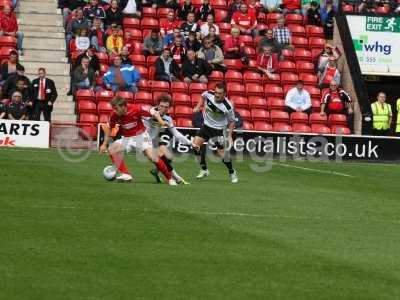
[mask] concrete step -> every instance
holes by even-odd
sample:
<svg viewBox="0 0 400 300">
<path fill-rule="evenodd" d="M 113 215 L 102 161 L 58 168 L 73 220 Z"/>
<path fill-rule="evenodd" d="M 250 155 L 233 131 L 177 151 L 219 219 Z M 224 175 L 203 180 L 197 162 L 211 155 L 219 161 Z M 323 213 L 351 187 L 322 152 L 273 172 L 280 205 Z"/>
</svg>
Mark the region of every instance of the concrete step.
<svg viewBox="0 0 400 300">
<path fill-rule="evenodd" d="M 54 107 L 53 113 L 59 115 L 71 115 L 75 114 L 75 107 L 65 108 Z"/>
<path fill-rule="evenodd" d="M 66 47 L 65 43 L 63 39 L 48 39 L 40 38 L 26 37 L 28 38 L 24 38 L 24 49 L 31 50 L 48 50 L 61 51 L 65 51 Z"/>
<path fill-rule="evenodd" d="M 75 102 L 71 101 L 64 101 L 57 99 L 57 100 L 54 104 L 54 109 L 62 109 L 71 108 L 75 108 Z"/>
<path fill-rule="evenodd" d="M 69 76 L 69 72 L 70 68 L 69 64 L 63 63 L 53 63 L 33 62 L 25 61 L 25 64 L 26 72 L 30 74 L 34 74 L 37 73 L 38 68 L 43 67 L 45 68 L 48 75 L 50 77 L 53 75 L 58 75 Z"/>
<path fill-rule="evenodd" d="M 63 26 L 62 21 L 62 17 L 61 15 L 39 14 L 28 14 L 22 13 L 18 15 L 18 24 L 25 25 L 47 26 Z M 21 6 L 23 5 L 22 3 Z"/>
<path fill-rule="evenodd" d="M 63 32 L 49 32 L 31 31 L 26 31 L 25 29 L 24 33 L 24 37 L 27 38 L 31 37 L 36 38 L 42 38 L 57 39 L 61 39 L 64 43 L 65 37 L 65 33 Z"/>
<path fill-rule="evenodd" d="M 19 13 L 34 14 L 56 14 L 60 15 L 61 14 L 61 10 L 57 8 L 57 4 L 55 3 L 48 3 L 44 4 L 39 2 L 24 2 L 19 6 L 18 11 Z"/>
<path fill-rule="evenodd" d="M 52 26 L 32 25 L 19 25 L 19 29 L 23 32 L 25 33 L 26 31 L 39 32 L 51 33 L 53 32 L 64 33 L 65 31 L 63 27 L 64 26 Z"/>
<path fill-rule="evenodd" d="M 57 62 L 68 63 L 68 59 L 65 56 L 65 51 L 56 51 L 34 50 L 25 50 L 24 52 L 24 56 L 20 57 L 20 61 L 25 62 L 25 61 L 34 62 L 42 62 L 46 63 L 51 62 Z"/>
<path fill-rule="evenodd" d="M 57 5 L 57 0 L 23 0 L 21 1 L 20 2 L 20 6 L 22 6 L 26 3 L 47 3 L 45 4 L 50 3 L 56 3 Z"/>
<path fill-rule="evenodd" d="M 59 122 L 76 122 L 77 119 L 75 114 L 71 114 L 65 115 L 67 114 L 62 114 L 52 113 L 52 122 L 58 121 Z"/>
</svg>

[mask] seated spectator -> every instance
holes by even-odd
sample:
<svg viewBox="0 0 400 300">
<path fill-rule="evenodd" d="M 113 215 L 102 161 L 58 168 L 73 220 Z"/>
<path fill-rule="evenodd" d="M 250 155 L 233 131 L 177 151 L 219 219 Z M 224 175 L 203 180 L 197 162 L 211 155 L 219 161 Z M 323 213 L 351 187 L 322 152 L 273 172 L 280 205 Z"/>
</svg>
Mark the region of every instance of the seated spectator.
<svg viewBox="0 0 400 300">
<path fill-rule="evenodd" d="M 185 44 L 185 40 L 181 32 L 179 27 L 178 27 L 173 30 L 173 34 L 171 35 L 167 35 L 163 42 L 164 44 L 164 48 L 166 47 L 170 47 L 178 36 L 179 37 L 181 38 L 181 44 Z"/>
<path fill-rule="evenodd" d="M 318 10 L 318 4 L 316 1 L 312 1 L 310 4 L 310 8 L 308 8 L 307 13 L 307 24 L 310 25 L 321 26 L 321 18 L 320 14 Z"/>
<path fill-rule="evenodd" d="M 7 109 L 7 115 L 8 119 L 15 120 L 25 120 L 28 118 L 27 113 L 27 109 L 25 105 L 22 101 L 22 94 L 17 91 L 12 94 L 12 96 L 11 101 L 8 106 Z"/>
<path fill-rule="evenodd" d="M 362 0 L 358 2 L 362 2 L 358 5 L 358 12 L 365 13 L 373 13 L 375 12 L 375 8 L 377 4 L 379 4 L 380 1 L 376 0 Z"/>
<path fill-rule="evenodd" d="M 222 50 L 218 46 L 214 45 L 212 40 L 208 38 L 205 38 L 203 44 L 202 48 L 198 51 L 198 57 L 199 59 L 203 59 L 208 62 L 212 68 L 212 70 L 226 72 L 226 67 L 224 64 L 224 58 Z"/>
<path fill-rule="evenodd" d="M 227 16 L 224 21 L 227 23 L 231 23 L 231 22 L 233 15 L 236 11 L 240 11 L 240 7 L 242 3 L 245 3 L 241 0 L 232 0 L 234 1 L 230 3 L 228 7 L 228 11 Z"/>
<path fill-rule="evenodd" d="M 79 0 L 62 0 L 64 1 L 60 1 L 60 8 L 62 9 L 63 19 L 63 24 L 65 29 L 67 28 L 67 24 L 68 20 L 70 17 L 71 13 L 77 9 L 77 8 L 81 8 L 82 4 L 83 3 Z"/>
<path fill-rule="evenodd" d="M 186 56 L 186 50 L 184 46 L 184 44 L 182 44 L 182 37 L 180 36 L 176 36 L 174 42 L 171 46 L 170 49 L 172 57 L 176 62 L 179 65 L 185 60 Z"/>
<path fill-rule="evenodd" d="M 11 74 L 15 74 L 17 70 L 17 65 L 21 66 L 18 60 L 18 53 L 14 50 L 9 53 L 9 59 L 2 62 L 1 67 L 1 84 L 3 84 L 8 78 Z"/>
<path fill-rule="evenodd" d="M 228 36 L 225 41 L 224 52 L 224 57 L 227 59 L 241 59 L 242 63 L 246 65 L 249 61 L 247 55 L 244 51 L 244 47 L 245 47 L 244 43 L 240 42 L 239 38 L 240 34 L 240 30 L 237 28 L 232 28 L 231 31 L 231 36 Z"/>
<path fill-rule="evenodd" d="M 174 10 L 175 11 L 177 10 L 179 6 L 177 0 L 146 0 L 146 2 L 150 2 L 152 3 L 152 7 L 155 8 L 159 7 L 164 8 L 170 8 Z"/>
<path fill-rule="evenodd" d="M 335 12 L 333 6 L 332 1 L 328 0 L 325 7 L 321 8 L 321 20 L 324 26 L 325 38 L 330 40 L 333 39 L 334 21 Z"/>
<path fill-rule="evenodd" d="M 351 99 L 348 93 L 343 90 L 344 89 L 339 88 L 338 83 L 332 80 L 329 86 L 329 89 L 324 92 L 322 96 L 321 103 L 321 110 L 320 114 L 323 115 L 334 113 L 350 115 L 353 114 Z"/>
<path fill-rule="evenodd" d="M 247 3 L 247 7 L 248 13 L 254 15 L 256 17 L 257 17 L 259 12 L 261 9 L 261 5 L 259 1 L 257 0 L 248 0 Z"/>
<path fill-rule="evenodd" d="M 121 0 L 119 4 L 119 6 L 123 13 L 125 15 L 128 17 L 141 18 L 142 14 L 142 1 L 140 0 Z"/>
<path fill-rule="evenodd" d="M 25 106 L 26 106 L 28 118 L 33 121 L 34 115 L 34 104 L 31 86 L 27 86 L 25 85 L 25 81 L 23 79 L 19 79 L 16 83 L 16 87 L 12 90 L 11 89 L 10 93 L 12 96 L 15 92 L 19 92 L 21 95 L 21 99 Z"/>
<path fill-rule="evenodd" d="M 285 99 L 286 111 L 289 113 L 296 112 L 300 112 L 311 113 L 312 108 L 311 107 L 311 101 L 310 94 L 303 88 L 305 83 L 301 80 L 299 80 L 296 85 L 296 86 L 289 90 L 286 95 Z"/>
<path fill-rule="evenodd" d="M 155 62 L 156 71 L 155 74 L 155 80 L 165 81 L 170 82 L 179 80 L 180 69 L 178 65 L 174 59 L 172 59 L 171 51 L 167 48 L 163 50 L 162 54 Z"/>
<path fill-rule="evenodd" d="M 104 19 L 104 23 L 106 27 L 111 27 L 112 24 L 116 24 L 118 26 L 122 26 L 123 17 L 122 10 L 119 8 L 117 0 L 112 0 L 110 3 L 110 7 L 105 11 L 106 15 L 106 18 Z"/>
<path fill-rule="evenodd" d="M 328 87 L 332 80 L 339 84 L 340 84 L 341 80 L 341 75 L 337 67 L 336 59 L 334 57 L 330 57 L 328 63 L 323 71 L 319 75 L 319 85 L 321 89 Z"/>
<path fill-rule="evenodd" d="M 95 85 L 95 72 L 89 65 L 89 60 L 86 56 L 81 59 L 81 64 L 75 68 L 74 72 L 73 73 L 72 82 L 71 86 L 73 94 L 74 93 L 79 89 L 93 89 Z"/>
<path fill-rule="evenodd" d="M 181 20 L 187 20 L 187 17 L 189 13 L 193 13 L 194 16 L 196 13 L 196 9 L 192 3 L 191 4 L 191 0 L 184 0 L 181 6 L 179 6 L 177 13 L 178 18 Z"/>
<path fill-rule="evenodd" d="M 84 10 L 84 15 L 85 19 L 89 21 L 89 23 L 92 23 L 94 18 L 103 19 L 106 17 L 106 14 L 102 6 L 99 5 L 98 0 L 90 0 L 90 5 L 85 7 Z"/>
<path fill-rule="evenodd" d="M 201 34 L 203 38 L 207 36 L 209 33 L 210 26 L 211 27 L 215 27 L 216 31 L 216 34 L 219 35 L 220 33 L 219 28 L 214 22 L 214 16 L 210 14 L 207 16 L 207 20 L 206 23 L 202 24 L 200 28 Z"/>
<path fill-rule="evenodd" d="M 235 12 L 232 17 L 231 22 L 232 26 L 239 29 L 241 33 L 242 34 L 255 36 L 259 34 L 258 33 L 256 29 L 257 27 L 257 21 L 256 16 L 255 14 L 251 14 L 248 12 L 248 8 L 246 4 L 242 3 L 240 7 L 240 10 Z"/>
<path fill-rule="evenodd" d="M 0 119 L 5 119 L 7 116 L 7 106 L 6 106 L 4 101 L 0 101 Z"/>
<path fill-rule="evenodd" d="M 112 34 L 107 38 L 106 43 L 107 53 L 108 51 L 109 55 L 119 55 L 121 50 L 123 46 L 123 39 L 119 34 L 119 29 L 117 26 L 113 26 L 112 29 Z"/>
<path fill-rule="evenodd" d="M 18 27 L 16 15 L 11 9 L 9 6 L 4 6 L 2 13 L 0 13 L 0 34 L 2 35 L 15 37 L 17 40 L 17 49 L 19 53 L 20 56 L 24 55 L 23 54 L 23 38 L 24 36 L 22 32 L 18 31 Z"/>
<path fill-rule="evenodd" d="M 270 79 L 271 75 L 277 73 L 279 70 L 279 62 L 277 54 L 273 53 L 271 47 L 265 46 L 263 49 L 263 53 L 258 54 L 257 59 L 257 68 L 262 75 L 266 75 Z"/>
<path fill-rule="evenodd" d="M 158 30 L 156 29 L 152 29 L 151 33 L 146 38 L 145 36 L 143 47 L 143 53 L 146 57 L 151 55 L 155 55 L 157 56 L 161 55 L 163 47 L 163 42 Z"/>
<path fill-rule="evenodd" d="M 174 38 L 173 39 L 174 33 L 174 29 L 179 29 L 179 20 L 175 19 L 174 13 L 175 12 L 172 11 L 168 12 L 166 20 L 164 22 L 160 23 L 160 32 L 161 36 L 164 40 L 164 45 L 167 45 L 173 42 Z"/>
<path fill-rule="evenodd" d="M 288 27 L 285 26 L 285 21 L 284 17 L 281 17 L 277 19 L 277 27 L 273 28 L 273 34 L 275 38 L 276 38 L 282 49 L 287 49 L 294 50 L 294 48 L 291 44 L 291 33 L 288 28 Z"/>
<path fill-rule="evenodd" d="M 95 53 L 95 48 L 92 46 L 91 46 L 83 53 L 78 56 L 75 63 L 75 67 L 74 68 L 81 65 L 82 61 L 83 58 L 87 58 L 89 61 L 89 67 L 94 71 L 96 76 L 98 76 L 100 69 L 100 64 L 99 59 Z"/>
<path fill-rule="evenodd" d="M 280 44 L 274 36 L 274 33 L 272 29 L 268 29 L 266 32 L 266 36 L 260 39 L 258 46 L 258 51 L 261 52 L 262 52 L 264 47 L 266 46 L 271 47 L 271 50 L 272 52 L 277 54 L 280 59 L 282 55 L 282 48 Z"/>
<path fill-rule="evenodd" d="M 283 0 L 283 13 L 286 14 L 300 14 L 301 12 L 301 1 L 299 0 Z"/>
<path fill-rule="evenodd" d="M 265 12 L 268 13 L 272 13 L 281 12 L 281 8 L 283 4 L 282 5 L 282 0 L 261 0 L 260 2 L 262 7 L 263 7 Z"/>
<path fill-rule="evenodd" d="M 92 27 L 91 27 L 89 36 L 91 45 L 94 46 L 97 52 L 101 52 L 105 53 L 106 49 L 105 44 L 107 37 L 103 28 L 101 20 L 97 18 L 94 18 Z"/>
<path fill-rule="evenodd" d="M 202 4 L 199 9 L 196 17 L 198 21 L 206 22 L 207 20 L 207 16 L 210 14 L 214 16 L 215 16 L 215 14 L 214 10 L 211 6 L 210 4 L 210 0 L 202 0 Z"/>
<path fill-rule="evenodd" d="M 318 73 L 322 73 L 328 63 L 330 57 L 334 57 L 337 61 L 340 58 L 341 54 L 340 50 L 336 47 L 331 46 L 330 44 L 326 43 L 324 48 L 316 57 L 316 58 L 313 63 L 316 67 L 316 72 Z"/>
<path fill-rule="evenodd" d="M 121 54 L 120 54 L 122 62 L 120 63 L 123 65 L 133 65 L 133 64 L 130 58 L 129 57 L 129 51 L 127 46 L 124 46 L 121 51 Z"/>
<path fill-rule="evenodd" d="M 208 81 L 207 76 L 211 73 L 211 68 L 204 59 L 200 59 L 196 57 L 196 52 L 192 50 L 188 50 L 187 55 L 187 59 L 183 63 L 182 70 L 184 81 L 188 84 L 194 82 L 207 83 Z"/>
<path fill-rule="evenodd" d="M 200 27 L 196 22 L 194 13 L 190 12 L 187 16 L 187 21 L 183 23 L 182 24 L 180 28 L 181 32 L 183 35 L 185 39 L 187 39 L 189 35 L 190 32 L 194 32 L 195 33 L 200 32 Z"/>
<path fill-rule="evenodd" d="M 201 46 L 202 46 L 200 42 L 197 40 L 196 35 L 194 32 L 189 32 L 188 38 L 185 41 L 185 46 L 187 50 L 194 50 L 196 53 L 199 49 L 200 51 Z"/>
<path fill-rule="evenodd" d="M 15 90 L 17 85 L 17 81 L 21 80 L 23 81 L 25 86 L 31 89 L 31 83 L 29 79 L 25 74 L 25 70 L 24 66 L 18 64 L 16 67 L 16 73 L 10 75 L 6 81 L 4 83 L 2 87 L 2 93 L 3 99 L 10 99 L 13 91 Z"/>
<path fill-rule="evenodd" d="M 216 30 L 214 26 L 209 28 L 209 34 L 205 37 L 212 40 L 214 45 L 218 46 L 219 48 L 223 49 L 223 43 L 220 37 L 216 34 Z"/>
<path fill-rule="evenodd" d="M 69 49 L 70 43 L 74 36 L 77 31 L 83 29 L 87 29 L 90 27 L 88 21 L 84 19 L 83 12 L 81 8 L 77 8 L 75 13 L 75 17 L 72 21 L 72 22 L 68 24 L 66 32 L 66 48 L 69 53 Z"/>
<path fill-rule="evenodd" d="M 138 91 L 136 84 L 140 79 L 140 75 L 138 71 L 131 65 L 123 65 L 122 60 L 120 55 L 116 55 L 114 59 L 114 64 L 109 68 L 108 72 L 103 75 L 103 81 L 106 88 L 114 92 L 119 91 L 130 91 L 134 93 Z"/>
<path fill-rule="evenodd" d="M 75 38 L 75 46 L 73 47 L 73 51 L 78 51 L 82 53 L 86 51 L 90 46 L 90 40 L 87 33 L 87 29 L 86 28 L 82 28 L 82 29 L 77 31 L 77 34 Z"/>
</svg>

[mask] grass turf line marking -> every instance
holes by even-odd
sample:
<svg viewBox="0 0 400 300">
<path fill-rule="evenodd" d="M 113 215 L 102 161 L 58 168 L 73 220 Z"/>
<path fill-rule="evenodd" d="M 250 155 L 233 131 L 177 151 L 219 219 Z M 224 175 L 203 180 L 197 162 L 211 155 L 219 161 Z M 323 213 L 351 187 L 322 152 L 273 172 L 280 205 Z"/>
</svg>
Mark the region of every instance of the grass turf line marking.
<svg viewBox="0 0 400 300">
<path fill-rule="evenodd" d="M 310 168 L 297 166 L 292 165 L 283 163 L 274 163 L 285 167 L 289 167 L 304 170 L 309 171 L 326 174 L 341 176 L 353 178 L 355 178 L 355 176 L 343 173 L 332 171 L 323 170 Z"/>
<path fill-rule="evenodd" d="M 390 219 L 386 220 L 375 218 L 348 218 L 337 216 L 309 216 L 311 217 L 289 215 L 269 214 L 256 214 L 239 212 L 227 211 L 214 212 L 208 211 L 192 211 L 194 210 L 185 211 L 174 209 L 143 209 L 123 208 L 95 207 L 60 206 L 46 205 L 33 205 L 29 206 L 23 205 L 14 205 L 11 207 L 18 209 L 18 208 L 27 209 L 49 209 L 72 210 L 95 211 L 133 212 L 146 213 L 156 213 L 179 214 L 187 214 L 211 216 L 223 216 L 238 217 L 259 218 L 282 219 L 288 219 L 304 221 L 319 221 L 342 222 L 366 222 L 385 223 L 397 225 L 400 225 L 400 219 L 396 220 Z"/>
</svg>

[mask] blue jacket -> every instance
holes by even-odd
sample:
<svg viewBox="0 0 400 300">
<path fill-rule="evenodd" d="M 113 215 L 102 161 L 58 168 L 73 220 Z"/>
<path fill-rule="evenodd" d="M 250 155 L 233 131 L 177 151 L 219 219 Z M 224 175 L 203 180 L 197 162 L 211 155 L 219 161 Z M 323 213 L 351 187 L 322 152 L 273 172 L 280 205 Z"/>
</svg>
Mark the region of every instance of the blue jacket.
<svg viewBox="0 0 400 300">
<path fill-rule="evenodd" d="M 135 84 L 140 80 L 140 74 L 132 65 L 124 64 L 125 65 L 121 65 L 120 69 L 122 74 L 122 76 L 127 85 L 127 86 L 131 86 Z M 109 85 L 111 86 L 115 85 L 115 66 L 111 66 L 108 71 L 103 76 L 103 81 L 105 85 Z"/>
</svg>

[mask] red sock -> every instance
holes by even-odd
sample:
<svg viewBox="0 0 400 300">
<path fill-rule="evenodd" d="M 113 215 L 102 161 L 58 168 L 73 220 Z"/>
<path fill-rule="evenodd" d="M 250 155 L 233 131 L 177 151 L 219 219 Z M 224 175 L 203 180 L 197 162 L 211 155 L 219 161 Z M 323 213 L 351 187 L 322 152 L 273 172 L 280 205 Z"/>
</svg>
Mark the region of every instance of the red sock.
<svg viewBox="0 0 400 300">
<path fill-rule="evenodd" d="M 112 161 L 118 170 L 120 172 L 125 174 L 129 174 L 129 171 L 125 163 L 120 154 L 116 154 L 112 155 L 110 153 L 110 157 Z"/>
<path fill-rule="evenodd" d="M 167 180 L 170 180 L 171 178 L 171 173 L 168 169 L 164 162 L 160 159 L 159 159 L 157 163 L 155 163 L 156 166 L 159 171 L 164 175 Z"/>
</svg>

